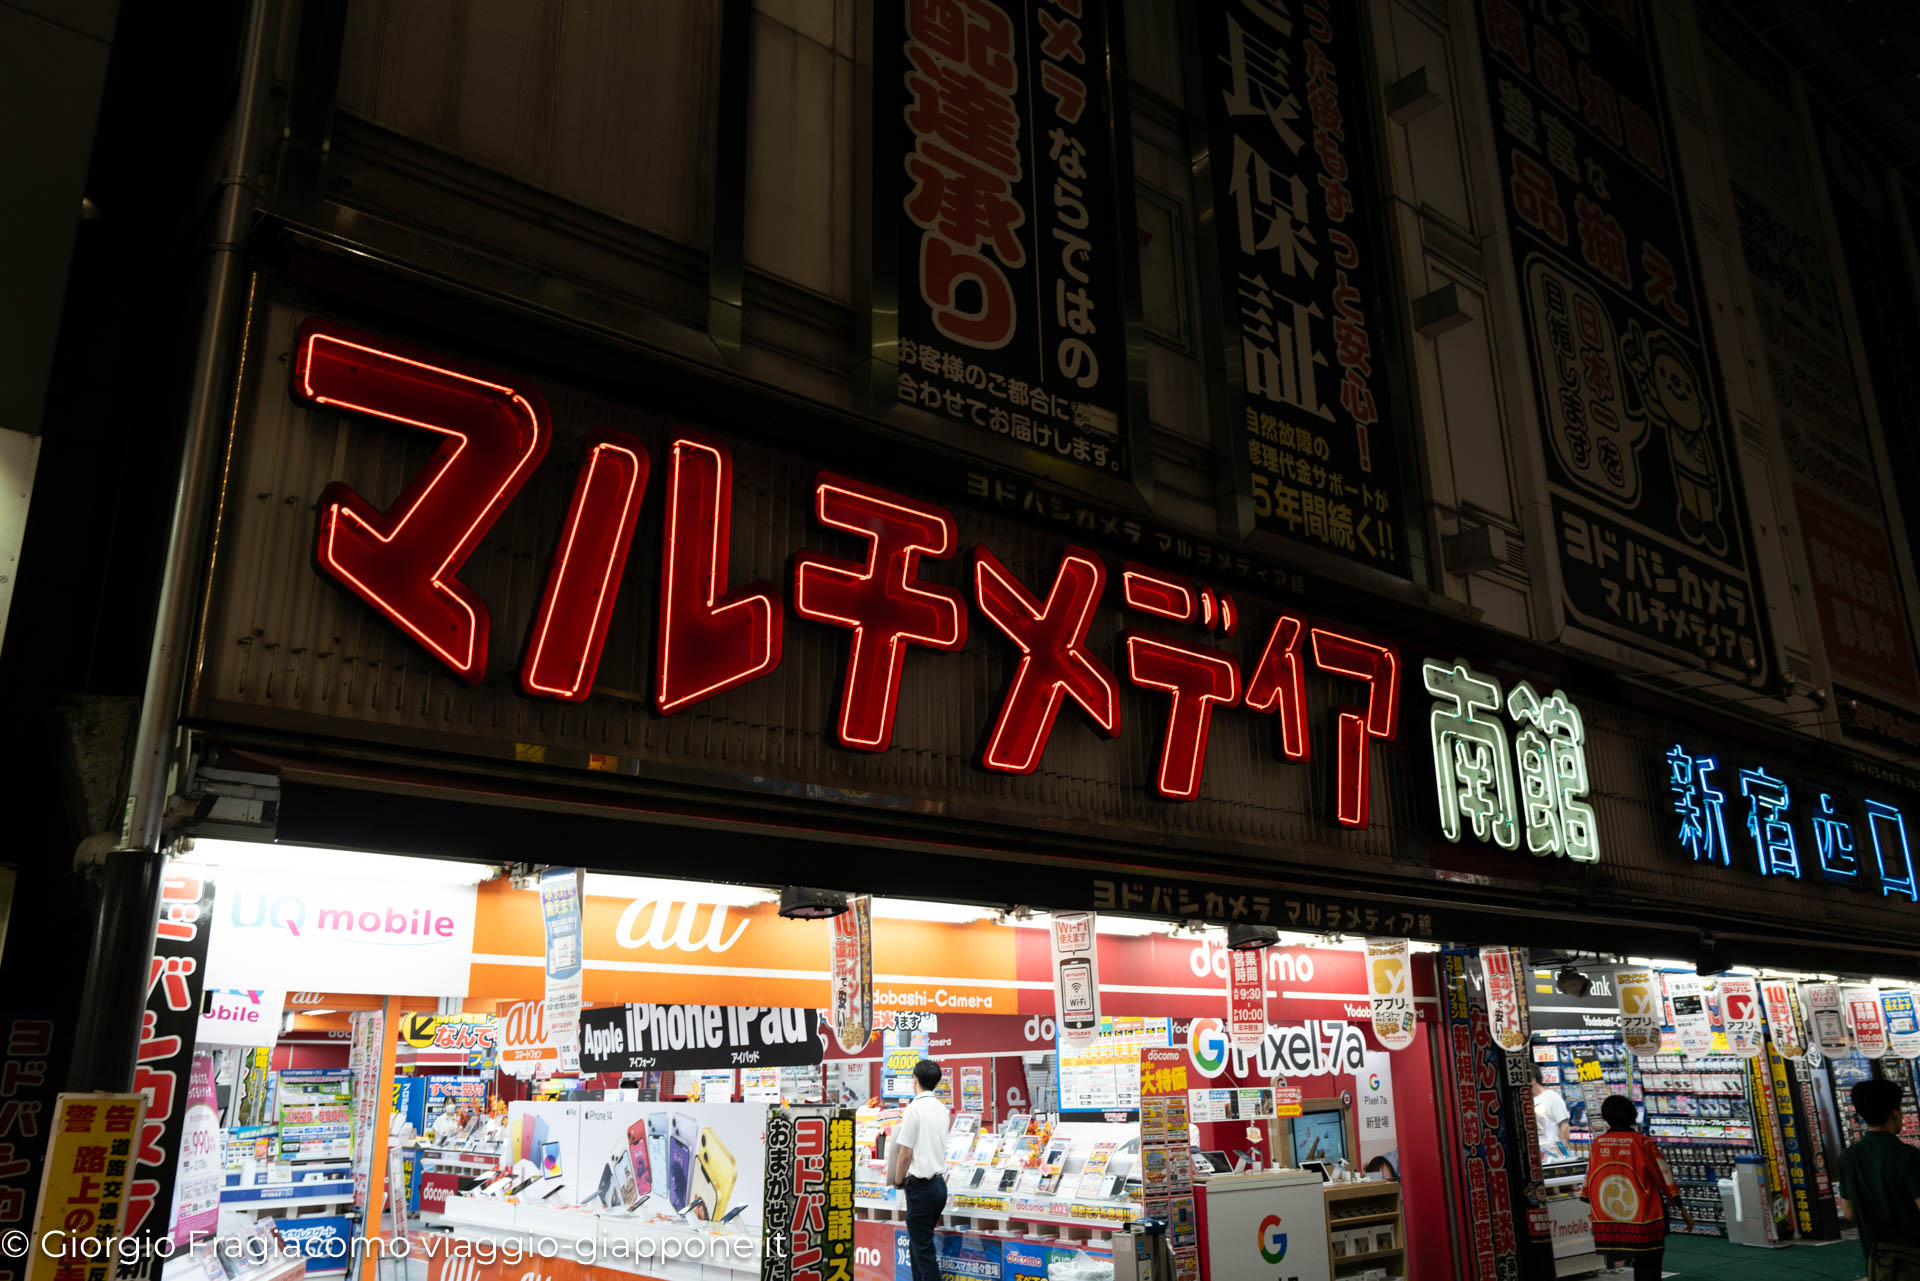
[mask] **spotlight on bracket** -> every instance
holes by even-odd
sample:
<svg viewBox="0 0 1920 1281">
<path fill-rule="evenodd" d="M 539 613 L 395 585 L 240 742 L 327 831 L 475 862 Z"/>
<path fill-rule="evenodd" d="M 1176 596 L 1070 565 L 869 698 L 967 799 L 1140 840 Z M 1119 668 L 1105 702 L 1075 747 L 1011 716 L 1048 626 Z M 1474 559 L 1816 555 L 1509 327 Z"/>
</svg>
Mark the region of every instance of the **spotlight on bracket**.
<svg viewBox="0 0 1920 1281">
<path fill-rule="evenodd" d="M 849 908 L 848 896 L 844 892 L 791 886 L 782 890 L 779 902 L 779 916 L 791 919 L 826 919 L 845 913 Z"/>
<path fill-rule="evenodd" d="M 1231 924 L 1228 928 L 1227 947 L 1231 950 L 1255 950 L 1267 948 L 1277 944 L 1280 935 L 1275 927 L 1259 925 Z"/>
</svg>

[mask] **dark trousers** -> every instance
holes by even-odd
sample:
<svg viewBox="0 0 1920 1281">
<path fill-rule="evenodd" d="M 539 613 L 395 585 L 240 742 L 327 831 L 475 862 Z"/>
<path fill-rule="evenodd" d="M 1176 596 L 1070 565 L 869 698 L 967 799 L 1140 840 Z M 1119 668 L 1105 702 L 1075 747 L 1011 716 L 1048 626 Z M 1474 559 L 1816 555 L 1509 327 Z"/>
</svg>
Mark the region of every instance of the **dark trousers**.
<svg viewBox="0 0 1920 1281">
<path fill-rule="evenodd" d="M 905 1186 L 907 1212 L 906 1219 L 909 1243 L 909 1255 L 913 1281 L 940 1281 L 934 1239 L 935 1228 L 947 1202 L 947 1191 L 943 1176 L 923 1180 L 909 1177 Z"/>
</svg>

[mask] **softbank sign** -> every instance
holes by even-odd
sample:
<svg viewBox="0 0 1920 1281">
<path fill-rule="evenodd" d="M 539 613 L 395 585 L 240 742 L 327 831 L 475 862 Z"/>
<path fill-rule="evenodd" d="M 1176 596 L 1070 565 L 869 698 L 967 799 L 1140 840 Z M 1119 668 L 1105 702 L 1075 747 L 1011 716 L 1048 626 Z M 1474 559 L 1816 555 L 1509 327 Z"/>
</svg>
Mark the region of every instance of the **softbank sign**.
<svg viewBox="0 0 1920 1281">
<path fill-rule="evenodd" d="M 434 996 L 466 996 L 471 963 L 476 897 L 475 886 L 385 882 L 361 877 L 276 876 L 255 871 L 215 870 L 214 924 L 209 938 L 208 985 L 265 985 L 283 990 L 386 991 L 402 975 L 408 992 Z"/>
</svg>

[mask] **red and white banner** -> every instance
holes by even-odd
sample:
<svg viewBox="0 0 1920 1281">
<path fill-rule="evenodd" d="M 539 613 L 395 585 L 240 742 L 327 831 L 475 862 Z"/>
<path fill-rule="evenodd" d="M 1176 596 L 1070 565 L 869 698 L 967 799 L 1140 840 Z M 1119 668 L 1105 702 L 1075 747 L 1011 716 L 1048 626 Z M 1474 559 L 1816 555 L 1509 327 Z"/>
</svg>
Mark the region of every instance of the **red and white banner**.
<svg viewBox="0 0 1920 1281">
<path fill-rule="evenodd" d="M 1761 982 L 1760 987 L 1767 1022 L 1775 1049 L 1783 1058 L 1797 1060 L 1805 1055 L 1807 1047 L 1805 1030 L 1800 1020 L 1793 983 L 1782 979 L 1769 979 Z"/>
<path fill-rule="evenodd" d="M 1723 1028 L 1730 1053 L 1741 1058 L 1754 1058 L 1759 1056 L 1764 1048 L 1762 1010 L 1756 982 L 1752 977 L 1727 975 L 1717 980 L 1717 989 L 1720 1000 Z"/>
<path fill-rule="evenodd" d="M 874 1027 L 871 911 L 871 897 L 862 895 L 852 899 L 848 911 L 833 918 L 830 965 L 831 999 L 830 1014 L 836 1042 L 844 1053 L 858 1053 L 872 1038 Z"/>
<path fill-rule="evenodd" d="M 1857 1053 L 1870 1058 L 1880 1058 L 1888 1052 L 1886 1028 L 1878 992 L 1870 987 L 1849 987 L 1844 990 L 1845 1008 Z"/>
<path fill-rule="evenodd" d="M 1084 1049 L 1094 1044 L 1100 1021 L 1096 914 L 1091 912 L 1054 913 L 1051 919 L 1055 997 L 1055 1014 L 1062 1048 L 1072 1050 Z"/>
<path fill-rule="evenodd" d="M 1671 973 L 1664 976 L 1667 999 L 1672 1011 L 1673 1025 L 1683 1054 L 1690 1056 L 1705 1056 L 1713 1051 L 1713 1033 L 1712 1018 L 1706 1004 L 1704 983 L 1698 974 Z"/>
<path fill-rule="evenodd" d="M 1372 1028 L 1377 1041 L 1387 1050 L 1402 1050 L 1411 1045 L 1415 1037 L 1416 1021 L 1412 971 L 1409 961 L 1409 945 L 1407 939 L 1368 939 L 1366 943 L 1366 971 Z"/>
<path fill-rule="evenodd" d="M 1265 981 L 1262 964 L 1264 949 L 1230 950 L 1228 986 L 1228 1031 L 1230 1043 L 1237 1047 L 1250 1050 L 1258 1048 L 1267 1024 L 1267 1002 Z"/>
<path fill-rule="evenodd" d="M 1504 947 L 1480 949 L 1480 957 L 1486 988 L 1490 1034 L 1495 1044 L 1505 1052 L 1518 1051 L 1526 1045 L 1528 1032 L 1523 1014 L 1516 966 L 1512 949 Z"/>
</svg>

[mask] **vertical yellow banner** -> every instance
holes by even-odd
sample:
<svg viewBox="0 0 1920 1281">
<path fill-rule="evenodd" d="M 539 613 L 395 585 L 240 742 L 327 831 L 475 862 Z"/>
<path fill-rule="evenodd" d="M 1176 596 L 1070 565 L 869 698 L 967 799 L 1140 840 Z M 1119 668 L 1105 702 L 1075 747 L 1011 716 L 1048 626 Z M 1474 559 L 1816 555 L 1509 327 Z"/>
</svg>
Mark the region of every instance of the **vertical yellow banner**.
<svg viewBox="0 0 1920 1281">
<path fill-rule="evenodd" d="M 34 1220 L 33 1241 L 25 1281 L 52 1281 L 56 1274 L 71 1281 L 108 1281 L 115 1268 L 112 1246 L 86 1246 L 87 1238 L 107 1242 L 120 1236 L 132 1182 L 131 1175 L 144 1119 L 143 1094 L 62 1094 L 58 1096 Z"/>
</svg>

